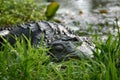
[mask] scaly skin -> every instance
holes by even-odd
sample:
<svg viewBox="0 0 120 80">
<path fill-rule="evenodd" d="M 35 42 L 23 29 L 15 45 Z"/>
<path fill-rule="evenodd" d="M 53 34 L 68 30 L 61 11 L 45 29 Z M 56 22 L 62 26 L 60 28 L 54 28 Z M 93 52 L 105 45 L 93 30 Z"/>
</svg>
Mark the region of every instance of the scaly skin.
<svg viewBox="0 0 120 80">
<path fill-rule="evenodd" d="M 77 49 L 75 47 L 74 43 L 81 40 L 80 39 L 78 36 L 74 35 L 72 31 L 66 28 L 63 25 L 55 23 L 55 22 L 40 21 L 38 22 L 34 22 L 23 24 L 17 25 L 15 28 L 15 26 L 8 28 L 1 28 L 0 31 L 0 36 L 2 36 L 6 39 L 8 40 L 11 45 L 15 44 L 16 40 L 15 40 L 14 36 L 20 37 L 24 35 L 28 38 L 31 38 L 31 44 L 35 46 L 36 47 L 38 47 L 42 38 L 43 34 L 44 36 L 44 40 L 45 44 L 47 47 L 51 47 L 50 53 L 51 51 L 52 55 L 51 56 L 55 58 L 53 60 L 61 61 L 62 60 L 65 58 L 65 59 L 71 57 L 84 57 L 85 55 L 81 52 L 79 51 L 80 55 L 76 54 Z M 2 41 L 2 40 L 0 41 L 1 43 Z"/>
</svg>

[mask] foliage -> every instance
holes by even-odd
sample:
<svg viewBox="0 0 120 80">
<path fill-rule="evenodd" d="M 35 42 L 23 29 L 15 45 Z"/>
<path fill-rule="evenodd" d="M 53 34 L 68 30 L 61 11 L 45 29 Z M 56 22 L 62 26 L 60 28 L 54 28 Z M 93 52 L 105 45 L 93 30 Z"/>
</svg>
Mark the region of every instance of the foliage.
<svg viewBox="0 0 120 80">
<path fill-rule="evenodd" d="M 47 17 L 47 21 L 48 20 L 52 19 L 55 15 L 57 10 L 58 10 L 59 6 L 60 5 L 56 2 L 53 2 L 47 6 L 47 11 L 46 9 L 45 16 Z"/>
<path fill-rule="evenodd" d="M 30 39 L 29 41 L 26 37 L 20 41 L 20 40 L 16 38 L 16 42 L 17 41 L 15 45 L 13 46 L 15 47 L 11 46 L 5 39 L 4 42 L 5 42 L 1 48 L 0 55 L 0 80 L 30 80 L 30 79 L 34 80 L 38 79 L 42 77 L 42 75 L 46 74 L 46 70 L 45 72 L 46 66 L 45 66 L 44 62 L 47 62 L 49 60 L 49 56 L 46 56 L 46 54 L 48 51 L 48 49 L 41 47 L 38 48 L 40 49 L 37 49 L 32 46 L 31 47 Z M 44 65 L 42 65 L 43 63 Z"/>
<path fill-rule="evenodd" d="M 27 42 L 27 47 L 23 40 L 21 43 L 18 39 L 17 42 L 14 47 L 10 45 L 6 40 L 6 43 L 1 47 L 0 56 L 0 79 L 3 80 L 120 80 L 120 75 L 119 77 L 120 71 L 120 52 L 119 54 L 120 46 L 120 35 L 119 31 L 117 36 L 114 36 L 110 34 L 109 33 L 108 38 L 106 41 L 102 41 L 100 37 L 97 34 L 95 37 L 95 45 L 96 47 L 94 51 L 93 50 L 94 55 L 94 59 L 82 59 L 80 60 L 72 59 L 68 61 L 64 62 L 65 61 L 57 63 L 51 62 L 49 56 L 45 56 L 48 51 L 48 49 L 47 49 L 41 45 L 40 44 L 40 48 L 37 49 L 30 45 L 30 41 L 28 39 Z"/>
<path fill-rule="evenodd" d="M 46 6 L 40 6 L 40 3 L 33 2 L 35 1 L 33 0 L 0 0 L 0 26 L 8 26 L 12 24 L 16 24 L 26 22 L 39 20 L 44 19 L 44 7 Z"/>
<path fill-rule="evenodd" d="M 117 22 L 117 18 L 115 24 L 118 29 L 118 35 L 116 36 L 109 34 L 107 39 L 106 41 L 102 41 L 100 36 L 99 35 L 95 35 L 95 41 L 94 39 L 95 46 L 95 50 L 93 51 L 94 55 L 94 59 L 82 59 L 80 60 L 72 59 L 68 61 L 64 62 L 57 63 L 51 62 L 49 56 L 46 56 L 46 52 L 47 53 L 49 49 L 45 48 L 44 46 L 40 45 L 41 46 L 37 49 L 30 45 L 30 40 L 26 39 L 27 40 L 27 44 L 23 41 L 25 40 L 19 41 L 19 38 L 13 48 L 13 46 L 12 46 L 6 41 L 0 49 L 0 80 L 120 80 L 120 75 L 119 77 L 120 71 L 120 45 L 120 33 Z M 0 26 L 14 24 L 29 21 L 43 19 L 41 12 L 43 8 L 42 8 L 32 1 L 35 1 L 33 0 L 7 0 L 0 0 Z"/>
</svg>

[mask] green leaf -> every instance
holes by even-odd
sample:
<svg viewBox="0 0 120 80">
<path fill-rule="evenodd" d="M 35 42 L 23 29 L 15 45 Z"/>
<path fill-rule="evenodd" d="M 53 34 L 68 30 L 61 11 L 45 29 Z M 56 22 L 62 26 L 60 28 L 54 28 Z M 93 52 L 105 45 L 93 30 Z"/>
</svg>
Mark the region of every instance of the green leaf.
<svg viewBox="0 0 120 80">
<path fill-rule="evenodd" d="M 59 3 L 55 2 L 53 2 L 47 6 L 47 11 L 46 9 L 45 16 L 46 16 L 48 20 L 52 19 L 56 13 L 56 11 L 57 11 L 59 7 Z"/>
</svg>

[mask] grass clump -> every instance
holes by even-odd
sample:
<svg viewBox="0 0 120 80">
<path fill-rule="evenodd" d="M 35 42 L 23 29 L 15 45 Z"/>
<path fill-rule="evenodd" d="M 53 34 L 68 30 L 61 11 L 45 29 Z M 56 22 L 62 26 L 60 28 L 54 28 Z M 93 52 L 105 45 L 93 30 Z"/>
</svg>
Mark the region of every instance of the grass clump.
<svg viewBox="0 0 120 80">
<path fill-rule="evenodd" d="M 40 48 L 37 48 L 37 49 L 32 46 L 31 45 L 29 40 L 27 40 L 27 47 L 25 42 L 24 44 L 24 41 L 21 41 L 17 40 L 17 42 L 14 47 L 9 44 L 10 43 L 5 43 L 3 46 L 4 48 L 1 47 L 0 56 L 0 79 L 3 80 L 120 80 L 120 75 L 119 77 L 120 71 L 120 52 L 119 54 L 120 46 L 120 34 L 118 30 L 118 35 L 116 36 L 111 35 L 113 34 L 109 34 L 107 39 L 104 41 L 101 40 L 101 36 L 100 38 L 97 34 L 95 37 L 95 42 L 94 40 L 95 46 L 95 50 L 93 51 L 94 55 L 94 59 L 82 59 L 80 60 L 72 59 L 68 61 L 64 62 L 65 61 L 57 63 L 51 62 L 49 56 L 46 56 L 46 53 L 50 50 L 40 45 Z"/>
<path fill-rule="evenodd" d="M 1 48 L 0 55 L 0 80 L 32 80 L 36 79 L 34 80 L 41 78 L 41 75 L 47 74 L 45 70 L 46 70 L 46 66 L 45 66 L 44 62 L 45 62 L 49 61 L 49 57 L 47 56 L 46 55 L 46 54 L 48 50 L 48 49 L 41 47 L 38 49 L 37 49 L 32 46 L 31 47 L 30 41 L 27 41 L 27 46 L 26 44 L 23 40 L 21 41 L 18 40 L 14 46 L 15 47 L 11 46 L 7 41 Z M 43 63 L 44 65 L 42 65 Z"/>
<path fill-rule="evenodd" d="M 44 10 L 45 6 L 43 5 L 44 6 L 40 6 L 40 2 L 38 2 L 38 3 L 33 0 L 0 0 L 0 26 L 9 26 L 9 25 L 21 23 L 33 21 L 44 19 Z"/>
</svg>

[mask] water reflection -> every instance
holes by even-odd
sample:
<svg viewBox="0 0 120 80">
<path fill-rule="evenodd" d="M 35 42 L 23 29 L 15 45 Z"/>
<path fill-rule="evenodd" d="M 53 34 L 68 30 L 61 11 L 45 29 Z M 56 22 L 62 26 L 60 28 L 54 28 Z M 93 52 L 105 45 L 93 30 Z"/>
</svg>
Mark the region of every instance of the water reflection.
<svg viewBox="0 0 120 80">
<path fill-rule="evenodd" d="M 120 19 L 120 1 L 118 0 L 53 0 L 51 1 L 56 1 L 60 3 L 60 8 L 57 13 L 57 16 L 54 18 L 60 21 L 64 24 L 75 30 L 83 31 L 85 30 L 88 34 L 88 30 L 86 30 L 92 28 L 89 26 L 92 26 L 93 32 L 99 31 L 97 32 L 102 33 L 100 32 L 104 33 L 109 32 L 110 29 L 111 31 L 111 27 L 113 24 L 115 17 L 119 17 L 117 18 Z M 98 26 L 103 26 L 101 27 Z M 52 0 L 48 0 L 50 1 Z"/>
<path fill-rule="evenodd" d="M 55 0 L 60 3 L 61 6 L 59 11 L 57 12 L 62 13 L 66 13 L 79 14 L 80 9 L 83 13 L 87 12 L 90 12 L 91 6 L 91 0 Z"/>
<path fill-rule="evenodd" d="M 57 13 L 59 15 L 55 18 L 59 20 L 63 23 L 68 26 L 72 29 L 75 30 L 79 30 L 79 28 L 84 29 L 86 29 L 87 28 L 86 23 L 86 22 L 89 23 L 87 22 L 92 22 L 92 20 L 88 18 L 92 17 L 91 13 L 92 5 L 91 6 L 92 2 L 91 0 L 54 0 L 60 3 L 60 8 Z M 81 25 L 78 25 L 79 24 Z"/>
</svg>

